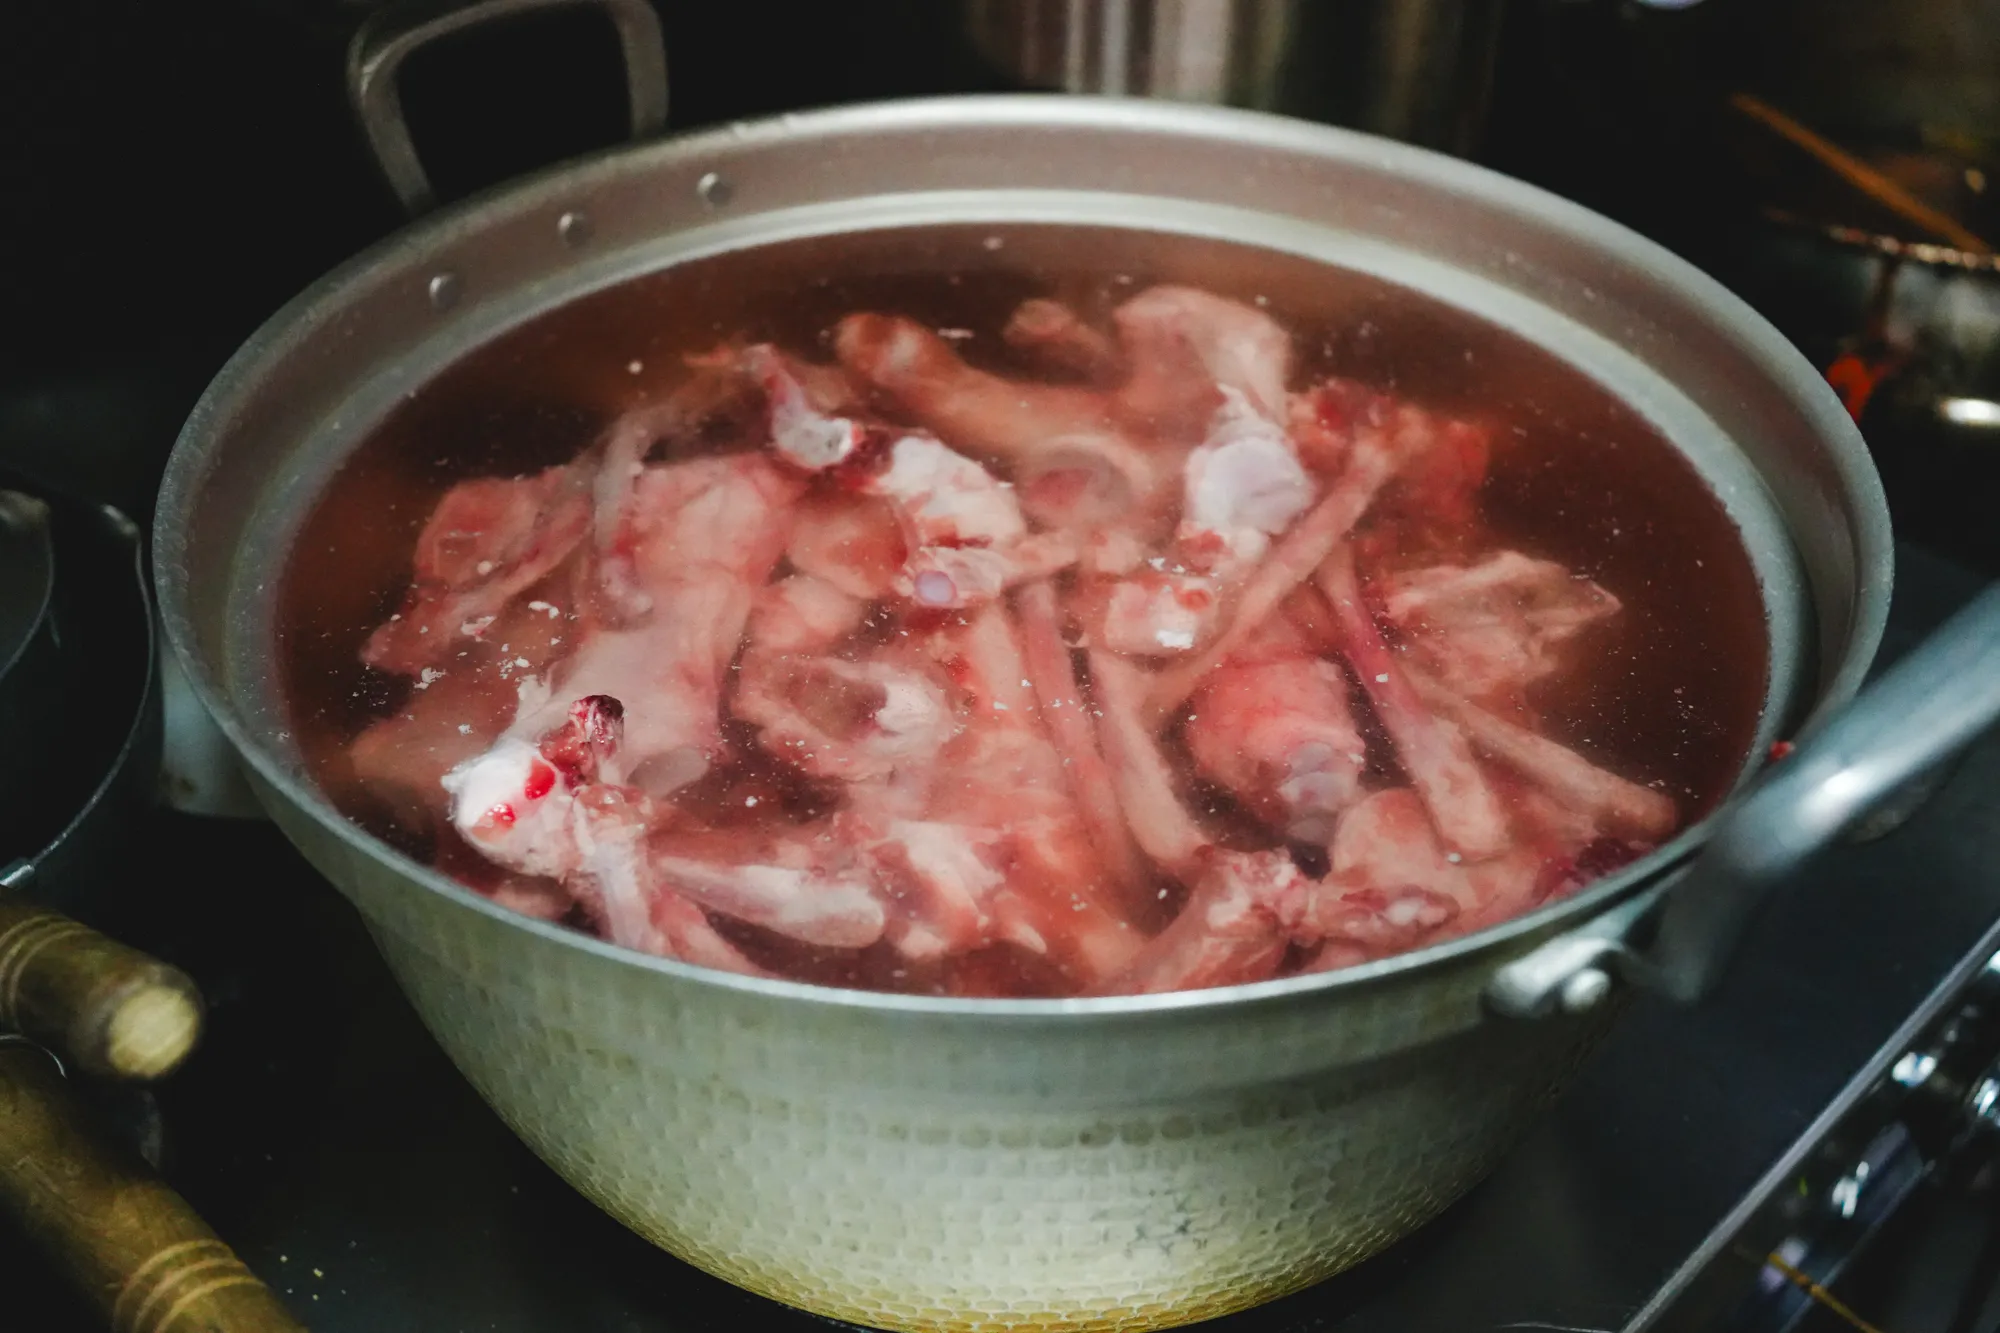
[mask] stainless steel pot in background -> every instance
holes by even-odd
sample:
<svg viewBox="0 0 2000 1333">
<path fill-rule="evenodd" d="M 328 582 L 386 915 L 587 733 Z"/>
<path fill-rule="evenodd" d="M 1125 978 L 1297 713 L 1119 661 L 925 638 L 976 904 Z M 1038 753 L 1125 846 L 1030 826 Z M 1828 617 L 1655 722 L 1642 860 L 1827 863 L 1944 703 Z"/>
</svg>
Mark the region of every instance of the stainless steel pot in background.
<svg viewBox="0 0 2000 1333">
<path fill-rule="evenodd" d="M 1475 149 L 1491 86 L 1502 0 L 1176 0 L 962 0 L 966 33 L 996 68 L 1027 86 L 1076 93 L 1154 97 L 1271 111 L 1355 128 L 1464 155 Z"/>
<path fill-rule="evenodd" d="M 1351 128 L 1463 156 L 1473 156 L 1482 145 L 1507 11 L 1516 0 L 1108 0 L 957 0 L 967 40 L 1004 77 L 1024 88 L 1084 94 L 1150 97 L 1273 112 Z M 1635 10 L 1686 10 L 1701 0 L 1622 0 Z M 1569 5 L 1609 5 L 1620 0 L 1564 0 Z"/>
</svg>

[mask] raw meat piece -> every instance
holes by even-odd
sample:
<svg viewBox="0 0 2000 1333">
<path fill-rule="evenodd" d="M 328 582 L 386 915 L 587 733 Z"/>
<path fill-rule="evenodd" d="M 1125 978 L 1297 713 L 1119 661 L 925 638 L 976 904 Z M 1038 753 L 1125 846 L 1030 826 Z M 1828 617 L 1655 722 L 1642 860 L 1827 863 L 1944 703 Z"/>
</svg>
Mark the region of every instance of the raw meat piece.
<svg viewBox="0 0 2000 1333">
<path fill-rule="evenodd" d="M 759 592 L 748 622 L 747 654 L 824 652 L 861 627 L 869 609 L 867 602 L 822 579 L 806 573 L 796 573 L 771 584 Z"/>
<path fill-rule="evenodd" d="M 1556 798 L 1592 815 L 1609 832 L 1654 839 L 1663 838 L 1679 821 L 1673 798 L 1600 769 L 1568 748 L 1460 698 L 1442 684 L 1413 673 L 1412 684 L 1427 701 L 1459 725 L 1475 746 L 1527 777 Z"/>
<path fill-rule="evenodd" d="M 1471 565 L 1434 566 L 1385 575 L 1377 585 L 1389 620 L 1406 633 L 1430 675 L 1462 698 L 1479 699 L 1510 696 L 1558 668 L 1560 647 L 1584 628 L 1619 611 L 1620 602 L 1594 582 L 1574 575 L 1559 565 L 1505 549 Z"/>
<path fill-rule="evenodd" d="M 1115 993 L 1151 993 L 1255 982 L 1275 976 L 1290 942 L 1286 919 L 1297 917 L 1301 902 L 1312 892 L 1310 883 L 1283 852 L 1216 852 L 1202 871 L 1181 914 L 1158 936 L 1154 938 L 1108 988 Z"/>
<path fill-rule="evenodd" d="M 1145 534 L 1128 525 L 1098 529 L 1086 535 L 1079 559 L 1079 572 L 1088 576 L 1120 576 L 1136 572 L 1147 560 L 1149 543 Z"/>
<path fill-rule="evenodd" d="M 1005 878 L 983 903 L 980 939 L 1003 939 L 1051 956 L 1084 984 L 1093 984 L 1123 964 L 1141 941 L 1112 906 L 1129 891 L 1126 869 L 1092 837 L 1085 804 L 1075 799 L 1066 760 L 1048 740 L 1029 673 L 1028 656 L 1003 608 L 990 606 L 913 641 L 913 647 L 941 666 L 952 680 L 962 729 L 938 753 L 922 807 L 922 818 L 960 831 Z M 933 933 L 949 934 L 932 919 Z"/>
<path fill-rule="evenodd" d="M 1093 382 L 1108 382 L 1120 378 L 1125 361 L 1113 338 L 1088 324 L 1070 308 L 1054 300 L 1037 298 L 1023 302 L 1015 311 L 1001 334 L 1008 344 L 1053 369 Z"/>
<path fill-rule="evenodd" d="M 1267 315 L 1255 308 L 1186 286 L 1155 286 L 1122 304 L 1113 315 L 1123 350 L 1134 371 L 1120 393 L 1122 408 L 1139 419 L 1158 423 L 1167 431 L 1200 430 L 1219 405 L 1217 390 L 1238 392 L 1250 408 L 1272 422 L 1284 422 L 1289 411 L 1286 390 L 1292 352 L 1289 335 Z"/>
<path fill-rule="evenodd" d="M 756 589 L 768 580 L 784 546 L 788 513 L 800 486 L 758 455 L 732 455 L 644 469 L 620 544 L 631 552 L 634 571 L 652 606 L 647 619 L 631 628 L 590 633 L 576 653 L 553 675 L 546 704 L 524 707 L 510 733 L 518 738 L 539 736 L 556 724 L 574 698 L 598 693 L 626 701 L 626 758 L 632 782 L 654 795 L 668 794 L 705 773 L 721 745 L 719 707 L 724 674 L 737 651 Z"/>
<path fill-rule="evenodd" d="M 1114 786 L 1135 841 L 1161 868 L 1178 877 L 1187 877 L 1210 842 L 1182 805 L 1174 789 L 1171 770 L 1144 715 L 1144 675 L 1109 652 L 1093 651 L 1089 657 L 1092 683 L 1098 702 L 1100 747 L 1112 771 Z"/>
<path fill-rule="evenodd" d="M 1030 536 L 1013 492 L 978 464 L 927 436 L 907 435 L 892 444 L 887 466 L 867 477 L 858 488 L 888 501 L 901 526 L 908 557 L 894 584 L 896 592 L 924 607 L 957 609 L 989 602 L 1014 583 L 1045 577 L 1077 560 L 1077 541 L 1062 534 Z"/>
<path fill-rule="evenodd" d="M 888 778 L 900 768 L 928 766 L 955 727 L 943 682 L 913 664 L 881 659 L 854 661 L 828 655 L 757 654 L 745 657 L 732 707 L 737 715 L 759 727 L 759 743 L 765 750 L 816 776 L 858 781 Z"/>
<path fill-rule="evenodd" d="M 448 801 L 439 781 L 448 770 L 485 749 L 513 723 L 522 688 L 532 691 L 536 677 L 573 647 L 579 630 L 574 610 L 583 576 L 572 566 L 526 591 L 527 601 L 517 600 L 502 609 L 480 637 L 462 639 L 441 665 L 424 667 L 395 712 L 374 722 L 352 742 L 347 756 L 353 775 L 405 830 L 422 835 L 446 814 Z M 537 604 L 557 611 L 553 616 L 535 608 Z"/>
<path fill-rule="evenodd" d="M 653 849 L 646 865 L 658 884 L 711 911 L 810 944 L 836 948 L 864 948 L 882 937 L 887 917 L 869 882 L 858 874 L 821 864 L 816 849 L 795 840 L 760 849 L 728 848 L 706 858 L 685 854 L 686 844 L 668 844 L 674 850 Z"/>
<path fill-rule="evenodd" d="M 1012 468 L 1022 508 L 1039 522 L 1054 527 L 1086 526 L 1110 521 L 1154 503 L 1171 474 L 1117 423 L 1113 406 L 1103 394 L 1088 389 L 1013 382 L 967 366 L 944 340 L 914 320 L 860 313 L 843 319 L 836 332 L 836 349 L 843 365 L 928 430 L 966 451 L 999 459 Z"/>
<path fill-rule="evenodd" d="M 1154 675 L 1148 693 L 1149 717 L 1161 720 L 1180 707 L 1192 690 L 1306 580 L 1357 523 L 1392 471 L 1392 457 L 1373 440 L 1362 436 L 1350 451 L 1346 468 L 1329 487 L 1315 508 L 1298 521 L 1265 559 L 1243 582 L 1230 607 L 1228 624 L 1195 658 Z"/>
<path fill-rule="evenodd" d="M 1000 835 L 987 830 L 921 820 L 893 820 L 876 836 L 850 834 L 869 862 L 881 891 L 894 910 L 887 926 L 888 936 L 902 954 L 918 961 L 929 961 L 978 948 L 996 936 L 991 900 L 1006 881 L 998 866 Z M 1015 933 L 1014 941 L 1035 952 L 1046 952 L 1046 942 L 1037 932 Z"/>
<path fill-rule="evenodd" d="M 909 655 L 856 658 L 836 652 L 839 642 L 860 627 L 868 605 L 809 575 L 794 575 L 764 590 L 750 621 L 750 641 L 739 664 L 733 713 L 759 727 L 759 743 L 766 751 L 814 775 L 852 781 L 882 780 L 902 769 L 927 767 L 956 727 L 944 680 Z"/>
<path fill-rule="evenodd" d="M 453 769 L 441 782 L 452 799 L 452 821 L 465 840 L 491 859 L 523 874 L 558 878 L 602 924 L 608 937 L 625 947 L 735 971 L 759 971 L 691 908 L 659 885 L 649 863 L 646 838 L 661 814 L 644 794 L 616 785 L 611 767 L 617 756 L 622 709 L 616 700 L 592 696 L 576 701 L 566 719 L 535 744 L 510 736 Z"/>
<path fill-rule="evenodd" d="M 1396 656 L 1381 638 L 1354 571 L 1351 549 L 1341 546 L 1321 567 L 1317 580 L 1330 605 L 1344 651 L 1360 679 L 1440 833 L 1455 850 L 1475 859 L 1493 856 L 1508 848 L 1512 836 L 1497 794 L 1478 765 L 1464 736 L 1450 723 L 1434 717 L 1407 680 Z"/>
<path fill-rule="evenodd" d="M 1518 914 L 1540 901 L 1544 868 L 1554 849 L 1529 844 L 1482 862 L 1466 861 L 1440 843 L 1421 799 L 1409 788 L 1396 788 L 1370 796 L 1344 814 L 1330 849 L 1331 868 L 1299 922 L 1300 933 L 1358 946 L 1376 957 L 1401 951 L 1446 933 L 1463 933 Z"/>
<path fill-rule="evenodd" d="M 1092 642 L 1122 655 L 1152 658 L 1177 656 L 1193 651 L 1209 639 L 1219 615 L 1219 588 L 1216 579 L 1195 573 L 1143 569 L 1125 578 L 1088 583 L 1072 603 Z"/>
<path fill-rule="evenodd" d="M 546 577 L 569 556 L 590 529 L 592 469 L 581 463 L 548 469 L 530 478 L 480 478 L 455 485 L 440 501 L 415 542 L 413 582 L 397 615 L 376 629 L 362 650 L 363 661 L 380 670 L 412 676 L 449 659 L 468 637 L 477 638 L 516 595 Z"/>
<path fill-rule="evenodd" d="M 1321 382 L 1291 400 L 1290 434 L 1302 460 L 1317 472 L 1329 473 L 1344 465 L 1356 439 L 1374 439 L 1393 458 L 1395 477 L 1385 486 L 1357 540 L 1364 567 L 1373 569 L 1408 560 L 1413 553 L 1451 554 L 1477 545 L 1484 532 L 1477 502 L 1490 459 L 1489 430 L 1478 424 L 1448 418 L 1352 381 L 1336 379 Z"/>
<path fill-rule="evenodd" d="M 871 600 L 892 596 L 910 551 L 894 512 L 886 500 L 844 492 L 808 495 L 794 511 L 794 524 L 785 555 L 796 569 L 824 580 L 851 596 Z"/>
<path fill-rule="evenodd" d="M 1192 702 L 1192 713 L 1184 732 L 1186 744 L 1203 771 L 1290 838 L 1324 844 L 1332 835 L 1338 813 L 1357 798 L 1366 753 L 1349 708 L 1347 679 L 1338 666 L 1314 655 L 1309 644 L 1284 619 L 1274 617 L 1265 631 L 1210 675 Z"/>
<path fill-rule="evenodd" d="M 758 728 L 758 746 L 813 775 L 857 783 L 890 777 L 900 769 L 929 766 L 956 727 L 942 678 L 908 655 L 849 658 L 833 649 L 859 625 L 869 606 L 810 574 L 794 574 L 765 590 L 750 621 L 750 642 L 738 667 L 733 713 Z"/>
<path fill-rule="evenodd" d="M 1186 466 L 1182 515 L 1177 536 L 1180 551 L 1189 564 L 1207 571 L 1230 572 L 1260 560 L 1270 548 L 1271 539 L 1281 534 L 1312 504 L 1316 490 L 1283 428 L 1257 412 L 1240 391 L 1226 387 L 1205 439 L 1189 456 Z"/>
<path fill-rule="evenodd" d="M 815 407 L 789 359 L 765 343 L 748 348 L 743 362 L 764 388 L 769 405 L 772 446 L 780 455 L 801 468 L 817 471 L 845 461 L 861 448 L 866 434 L 863 424 L 851 419 L 827 415 Z"/>
<path fill-rule="evenodd" d="M 1103 759 L 1069 648 L 1062 640 L 1054 589 L 1040 581 L 1021 588 L 1016 596 L 1024 663 L 1044 724 L 1063 760 L 1070 793 L 1084 819 L 1101 862 L 1119 884 L 1133 890 L 1145 880 L 1139 852 L 1126 825 L 1109 768 Z"/>
</svg>

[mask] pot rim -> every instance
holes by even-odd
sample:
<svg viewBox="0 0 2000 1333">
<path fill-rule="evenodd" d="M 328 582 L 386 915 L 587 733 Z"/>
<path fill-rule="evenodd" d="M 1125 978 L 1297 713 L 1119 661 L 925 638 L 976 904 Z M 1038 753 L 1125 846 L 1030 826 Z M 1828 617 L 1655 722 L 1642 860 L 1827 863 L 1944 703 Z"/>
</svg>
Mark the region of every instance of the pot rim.
<svg viewBox="0 0 2000 1333">
<path fill-rule="evenodd" d="M 228 361 L 198 400 L 171 453 L 156 506 L 154 570 L 165 635 L 197 696 L 263 785 L 368 860 L 454 904 L 556 945 L 688 983 L 851 1010 L 985 1020 L 1033 1020 L 1069 1015 L 1112 1018 L 1273 1003 L 1382 985 L 1520 948 L 1620 903 L 1686 861 L 1736 794 L 1647 856 L 1572 896 L 1463 937 L 1345 969 L 1233 986 L 1142 995 L 1027 999 L 948 997 L 871 991 L 729 973 L 643 953 L 505 908 L 361 829 L 252 736 L 197 649 L 184 572 L 185 521 L 206 479 L 206 444 L 232 401 L 250 391 L 295 338 L 313 329 L 338 293 L 399 262 L 399 252 L 479 230 L 485 215 L 565 194 L 607 173 L 695 160 L 727 160 L 731 149 L 762 137 L 849 134 L 919 124 L 942 132 L 960 126 L 1116 131 L 1127 129 L 1229 139 L 1244 146 L 1363 161 L 1450 192 L 1471 194 L 1619 254 L 1654 279 L 1688 292 L 1723 317 L 1797 397 L 1818 398 L 1846 428 L 1823 431 L 1833 469 L 1855 506 L 1856 593 L 1854 626 L 1843 655 L 1797 730 L 1810 731 L 1857 692 L 1875 656 L 1887 619 L 1894 553 L 1886 497 L 1866 447 L 1820 374 L 1769 322 L 1707 274 L 1622 224 L 1541 188 L 1464 160 L 1372 135 L 1260 112 L 1144 99 L 995 93 L 882 101 L 767 117 L 607 150 L 489 188 L 397 230 L 320 278 L 267 319 Z"/>
</svg>

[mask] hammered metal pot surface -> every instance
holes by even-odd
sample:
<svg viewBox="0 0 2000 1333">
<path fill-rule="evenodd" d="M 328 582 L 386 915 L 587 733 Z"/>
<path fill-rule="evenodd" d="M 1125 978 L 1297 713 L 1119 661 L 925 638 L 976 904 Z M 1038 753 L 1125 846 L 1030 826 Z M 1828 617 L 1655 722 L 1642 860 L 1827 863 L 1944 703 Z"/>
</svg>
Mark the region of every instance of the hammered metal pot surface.
<svg viewBox="0 0 2000 1333">
<path fill-rule="evenodd" d="M 155 524 L 162 616 L 187 677 L 247 760 L 263 802 L 318 868 L 355 901 L 425 1023 L 496 1111 L 571 1183 L 640 1233 L 724 1279 L 824 1314 L 895 1329 L 1167 1327 L 1260 1302 L 1348 1266 L 1418 1226 L 1476 1181 L 1587 1049 L 1600 1019 L 1496 1022 L 1480 1003 L 1495 968 L 1629 900 L 1694 845 L 1698 830 L 1577 896 L 1472 937 L 1355 969 L 1220 991 L 1071 1001 L 978 1001 L 864 994 L 711 973 L 515 916 L 359 831 L 307 777 L 272 670 L 275 582 L 303 512 L 375 421 L 467 350 L 575 296 L 697 256 L 793 238 L 938 222 L 1058 222 L 1216 237 L 1376 273 L 1513 329 L 1575 363 L 1645 414 L 1692 459 L 1740 527 L 1763 587 L 1773 644 L 1761 744 L 1851 696 L 1873 652 L 1887 607 L 1887 511 L 1858 435 L 1813 368 L 1739 301 L 1655 247 L 1572 205 L 1465 164 L 1375 139 L 1246 113 L 1089 99 L 955 99 L 792 117 L 619 152 L 538 178 L 429 220 L 306 292 L 246 345 L 194 412 L 170 465 Z"/>
<path fill-rule="evenodd" d="M 1151 1330 L 1241 1310 L 1316 1282 L 1367 1257 L 1429 1220 L 1485 1174 L 1604 1028 L 1604 1017 L 1497 1026 L 1481 1021 L 1479 994 L 1489 963 L 1357 995 L 1194 1013 L 1131 1013 L 1107 1020 L 997 1015 L 990 1020 L 794 1002 L 649 975 L 592 952 L 557 950 L 497 919 L 409 889 L 265 788 L 275 814 L 316 865 L 353 895 L 399 982 L 451 1058 L 515 1131 L 572 1185 L 635 1231 L 698 1267 L 753 1291 L 828 1316 L 891 1330 Z"/>
</svg>

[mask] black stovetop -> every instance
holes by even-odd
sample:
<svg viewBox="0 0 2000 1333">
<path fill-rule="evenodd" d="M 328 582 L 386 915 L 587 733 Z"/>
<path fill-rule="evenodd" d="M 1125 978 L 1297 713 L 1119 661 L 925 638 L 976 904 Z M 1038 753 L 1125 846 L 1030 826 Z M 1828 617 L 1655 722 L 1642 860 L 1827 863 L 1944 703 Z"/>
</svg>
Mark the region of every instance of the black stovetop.
<svg viewBox="0 0 2000 1333">
<path fill-rule="evenodd" d="M 205 1047 L 157 1094 L 170 1180 L 319 1333 L 667 1333 L 824 1327 L 710 1278 L 649 1247 L 574 1194 L 520 1145 L 459 1077 L 400 998 L 351 909 L 266 825 L 162 815 L 141 840 L 149 864 L 170 868 L 107 923 L 194 973 L 214 1005 Z M 1957 962 L 1982 945 L 1999 913 L 2000 736 L 1974 749 L 1949 783 L 1905 827 L 1883 840 L 1845 850 L 1781 893 L 1712 1002 L 1688 1011 L 1641 999 L 1571 1090 L 1488 1182 L 1424 1231 L 1360 1268 L 1270 1307 L 1209 1325 L 1233 1333 L 1622 1328 Z M 1903 549 L 1886 661 L 1978 588 L 1978 576 L 1916 548 Z M 46 1305 L 36 1330 L 90 1330 L 14 1245 L 0 1244 L 0 1287 L 14 1311 Z"/>
</svg>

